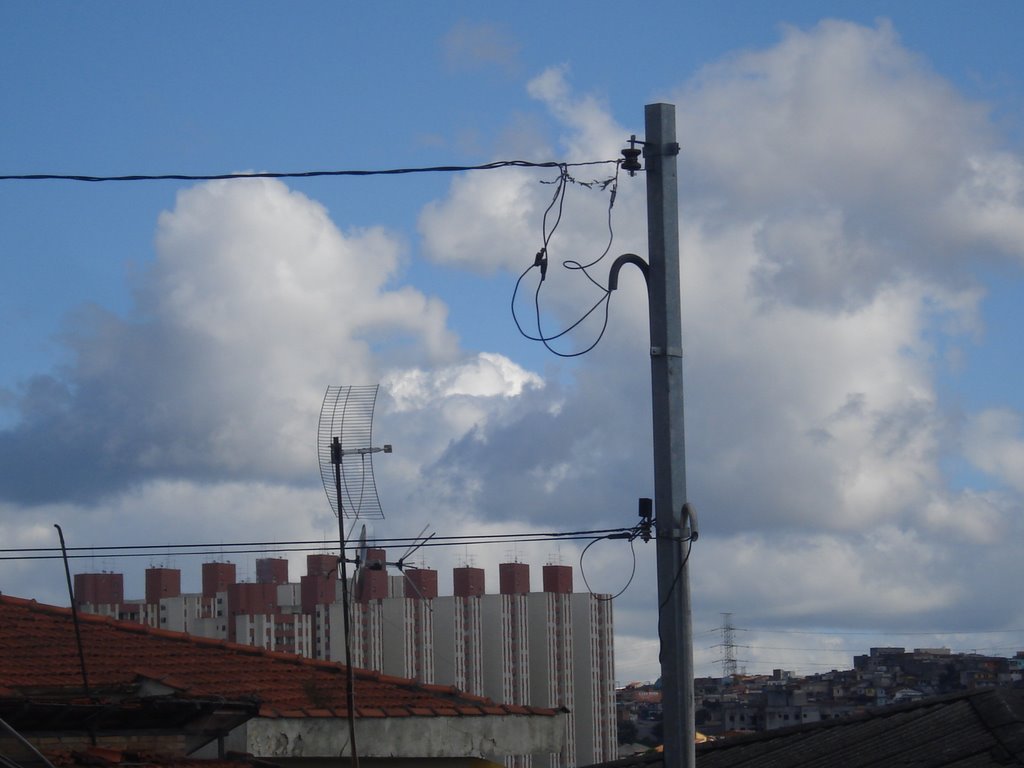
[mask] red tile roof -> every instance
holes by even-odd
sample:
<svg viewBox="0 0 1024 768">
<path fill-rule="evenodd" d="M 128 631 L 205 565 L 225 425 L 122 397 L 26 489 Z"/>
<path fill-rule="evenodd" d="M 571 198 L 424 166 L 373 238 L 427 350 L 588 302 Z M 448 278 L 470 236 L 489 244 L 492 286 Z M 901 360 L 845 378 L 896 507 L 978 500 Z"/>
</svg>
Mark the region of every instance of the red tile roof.
<svg viewBox="0 0 1024 768">
<path fill-rule="evenodd" d="M 79 614 L 90 690 L 95 694 L 132 691 L 141 678 L 155 680 L 188 696 L 259 700 L 261 717 L 344 717 L 347 712 L 345 697 L 345 666 L 218 640 L 202 638 L 97 616 Z M 14 694 L 40 699 L 48 696 L 63 697 L 83 689 L 71 610 L 0 595 L 0 698 Z M 464 693 L 452 687 L 419 684 L 414 681 L 356 669 L 355 674 L 355 711 L 359 717 L 468 716 L 503 714 L 556 715 L 553 709 L 499 705 L 488 699 Z"/>
</svg>

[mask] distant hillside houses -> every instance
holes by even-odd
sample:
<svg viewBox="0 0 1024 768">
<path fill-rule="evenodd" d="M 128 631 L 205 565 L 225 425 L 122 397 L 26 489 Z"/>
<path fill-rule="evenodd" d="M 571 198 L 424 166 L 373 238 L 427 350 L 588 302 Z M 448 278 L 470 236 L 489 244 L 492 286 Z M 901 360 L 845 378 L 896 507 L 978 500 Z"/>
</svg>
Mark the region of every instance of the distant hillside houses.
<svg viewBox="0 0 1024 768">
<path fill-rule="evenodd" d="M 853 670 L 838 670 L 802 677 L 777 668 L 771 675 L 739 675 L 729 678 L 698 678 L 695 683 L 697 729 L 710 736 L 771 730 L 795 725 L 834 719 L 879 707 L 910 702 L 926 697 L 990 687 L 1024 688 L 1024 650 L 1010 658 L 969 653 L 954 653 L 948 648 L 921 648 L 908 651 L 902 647 L 870 648 L 870 654 L 855 656 Z M 661 720 L 660 692 L 657 685 L 642 685 L 633 683 L 617 691 L 617 710 L 619 721 L 642 724 Z"/>
</svg>

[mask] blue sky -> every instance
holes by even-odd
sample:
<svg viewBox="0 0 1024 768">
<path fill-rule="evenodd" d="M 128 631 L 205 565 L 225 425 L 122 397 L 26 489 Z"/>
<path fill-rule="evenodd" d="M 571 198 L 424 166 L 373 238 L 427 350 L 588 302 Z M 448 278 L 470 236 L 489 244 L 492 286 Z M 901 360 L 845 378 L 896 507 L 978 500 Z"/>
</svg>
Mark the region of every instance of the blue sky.
<svg viewBox="0 0 1024 768">
<path fill-rule="evenodd" d="M 1024 648 L 1019 599 L 1024 451 L 1018 333 L 1024 252 L 1024 75 L 1017 39 L 1024 15 L 1019 2 L 665 3 L 633 10 L 614 3 L 138 4 L 40 2 L 0 6 L 0 174 L 198 174 L 473 165 L 503 159 L 609 161 L 642 126 L 644 104 L 664 100 L 678 107 L 689 489 L 704 528 L 692 558 L 698 671 L 714 671 L 719 612 L 732 611 L 751 669 L 841 667 L 870 644 Z M 519 170 L 389 177 L 215 183 L 0 181 L 0 539 L 10 546 L 52 546 L 54 521 L 79 545 L 172 543 L 185 532 L 202 540 L 329 538 L 331 528 L 310 447 L 323 389 L 329 384 L 382 382 L 378 433 L 397 448 L 376 470 L 387 517 L 377 533 L 544 530 L 631 523 L 637 496 L 651 495 L 645 302 L 634 280 L 613 299 L 608 332 L 595 352 L 567 363 L 517 335 L 508 307 L 514 282 L 539 247 L 552 172 Z M 617 604 L 619 678 L 657 676 L 652 574 L 642 552 L 636 579 Z M 596 257 L 606 245 L 607 194 L 570 185 L 551 259 Z M 645 253 L 643 178 L 619 178 L 612 253 Z M 51 563 L 0 561 L 2 591 L 59 603 L 64 576 Z M 592 299 L 583 286 L 553 269 L 545 311 L 553 323 L 573 320 Z M 587 553 L 590 585 L 617 593 L 631 554 L 608 543 Z M 535 567 L 554 557 L 579 568 L 578 548 L 519 550 Z M 141 594 L 140 563 L 105 561 L 89 565 L 127 571 Z M 430 561 L 443 570 L 471 553 L 436 552 Z M 585 325 L 564 349 L 587 346 L 597 329 Z M 777 630 L 812 632 L 798 643 L 778 641 Z M 508 553 L 479 551 L 477 562 L 494 563 Z M 199 562 L 180 560 L 187 580 Z"/>
</svg>

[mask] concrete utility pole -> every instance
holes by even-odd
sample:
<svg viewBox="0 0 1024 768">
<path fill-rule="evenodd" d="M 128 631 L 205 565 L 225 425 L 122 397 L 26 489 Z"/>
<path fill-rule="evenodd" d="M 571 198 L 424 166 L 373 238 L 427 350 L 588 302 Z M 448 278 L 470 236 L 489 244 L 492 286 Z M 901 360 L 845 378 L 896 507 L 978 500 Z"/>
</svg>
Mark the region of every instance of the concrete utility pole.
<svg viewBox="0 0 1024 768">
<path fill-rule="evenodd" d="M 693 520 L 684 520 L 683 507 L 686 503 L 678 214 L 677 145 L 674 104 L 650 104 L 645 107 L 645 140 L 642 153 L 645 159 L 648 220 L 649 264 L 648 289 L 649 296 L 657 568 L 665 768 L 692 768 L 695 764 L 695 732 L 691 609 L 687 559 Z"/>
</svg>

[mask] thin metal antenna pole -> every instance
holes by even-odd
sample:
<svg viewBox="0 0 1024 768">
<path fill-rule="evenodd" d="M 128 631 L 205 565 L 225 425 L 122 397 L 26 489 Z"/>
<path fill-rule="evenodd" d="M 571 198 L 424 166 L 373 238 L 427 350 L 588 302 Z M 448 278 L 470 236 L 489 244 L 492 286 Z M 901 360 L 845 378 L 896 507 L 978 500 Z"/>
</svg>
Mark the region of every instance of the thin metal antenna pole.
<svg viewBox="0 0 1024 768">
<path fill-rule="evenodd" d="M 657 568 L 665 768 L 692 768 L 695 764 L 695 733 L 692 636 L 690 590 L 687 566 L 689 539 L 682 508 L 686 503 L 679 250 L 677 156 L 680 149 L 676 141 L 675 106 L 670 104 L 645 105 L 645 160 L 648 220 L 650 333 Z"/>
<path fill-rule="evenodd" d="M 84 646 L 81 635 L 80 625 L 72 582 L 66 545 L 62 530 L 59 524 L 53 524 L 58 532 L 65 571 L 79 658 L 80 667 L 83 683 L 84 693 L 88 700 L 92 699 L 87 673 L 87 667 L 84 652 Z M 96 746 L 95 727 L 91 724 L 87 728 L 91 745 Z"/>
<path fill-rule="evenodd" d="M 72 582 L 64 536 L 60 525 L 53 524 L 58 532 L 61 547 L 74 626 L 84 691 L 86 697 L 91 699 L 91 695 L 87 672 L 87 667 L 84 654 L 84 648 L 81 635 L 79 620 Z"/>
<path fill-rule="evenodd" d="M 35 746 L 4 720 L 0 717 L 0 727 L 36 756 L 43 764 L 49 768 L 54 768 L 53 763 L 48 760 Z M 4 765 L 19 765 L 12 760 L 9 763 L 5 758 Z"/>
<path fill-rule="evenodd" d="M 352 763 L 357 768 L 359 764 L 358 751 L 356 745 L 354 681 L 351 659 L 349 600 L 343 510 L 343 501 L 341 483 L 341 463 L 343 455 L 339 437 L 333 437 L 331 447 L 331 460 L 334 470 L 338 511 L 341 579 L 346 672 L 346 699 Z"/>
</svg>

